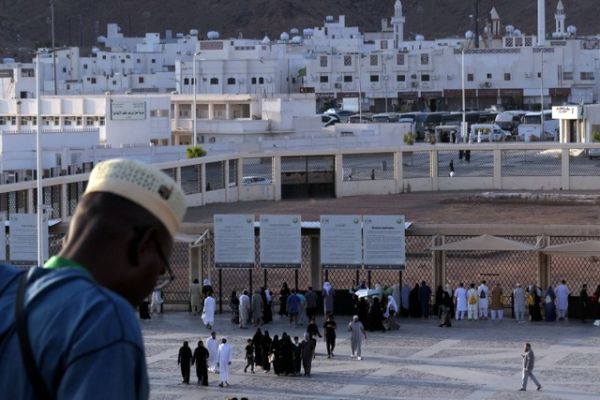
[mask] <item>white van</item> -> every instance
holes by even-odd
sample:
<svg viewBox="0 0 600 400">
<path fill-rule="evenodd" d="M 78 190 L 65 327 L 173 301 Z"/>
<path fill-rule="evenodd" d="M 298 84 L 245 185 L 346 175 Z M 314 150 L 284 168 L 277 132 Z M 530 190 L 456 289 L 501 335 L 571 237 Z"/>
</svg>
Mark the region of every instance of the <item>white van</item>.
<svg viewBox="0 0 600 400">
<path fill-rule="evenodd" d="M 503 130 L 496 124 L 472 124 L 471 129 L 469 137 L 469 142 L 473 143 L 492 142 L 498 142 L 505 141 L 511 134 L 510 132 Z"/>
<path fill-rule="evenodd" d="M 558 140 L 559 130 L 559 121 L 552 119 L 552 110 L 544 110 L 542 113 L 538 112 L 531 112 L 524 115 L 521 123 L 518 127 L 518 140 L 529 142 L 532 141 L 554 141 Z M 541 119 L 543 116 L 543 133 L 541 130 L 542 123 Z"/>
</svg>

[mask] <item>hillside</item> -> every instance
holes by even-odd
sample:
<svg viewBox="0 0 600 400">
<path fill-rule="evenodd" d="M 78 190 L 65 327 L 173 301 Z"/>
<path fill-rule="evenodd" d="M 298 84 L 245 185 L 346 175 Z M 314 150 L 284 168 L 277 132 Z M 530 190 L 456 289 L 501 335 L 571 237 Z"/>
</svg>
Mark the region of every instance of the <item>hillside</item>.
<svg viewBox="0 0 600 400">
<path fill-rule="evenodd" d="M 191 29 L 198 29 L 203 34 L 210 30 L 220 31 L 223 37 L 237 36 L 241 33 L 246 37 L 261 37 L 266 34 L 273 38 L 293 27 L 300 28 L 320 26 L 326 15 L 346 14 L 347 25 L 358 25 L 362 31 L 379 30 L 381 19 L 392 15 L 394 0 L 339 0 L 333 1 L 311 0 L 249 0 L 243 1 L 221 0 L 103 0 L 55 0 L 55 12 L 57 45 L 82 45 L 86 47 L 95 45 L 95 38 L 105 33 L 107 22 L 117 22 L 126 36 L 139 36 L 146 32 L 162 32 L 169 28 L 176 32 L 187 32 Z M 0 56 L 24 55 L 37 45 L 49 44 L 50 33 L 48 0 L 0 0 Z M 462 36 L 466 30 L 472 29 L 469 15 L 473 13 L 473 0 L 402 0 L 407 20 L 406 35 L 421 33 L 427 38 L 450 36 Z M 494 2 L 504 25 L 512 24 L 526 33 L 536 33 L 536 0 L 500 0 Z M 563 0 L 567 14 L 567 25 L 576 25 L 580 34 L 599 33 L 597 6 L 597 0 Z M 554 11 L 558 0 L 546 0 L 547 20 L 547 33 L 554 30 Z M 487 16 L 493 0 L 480 0 L 480 13 L 481 27 Z"/>
</svg>

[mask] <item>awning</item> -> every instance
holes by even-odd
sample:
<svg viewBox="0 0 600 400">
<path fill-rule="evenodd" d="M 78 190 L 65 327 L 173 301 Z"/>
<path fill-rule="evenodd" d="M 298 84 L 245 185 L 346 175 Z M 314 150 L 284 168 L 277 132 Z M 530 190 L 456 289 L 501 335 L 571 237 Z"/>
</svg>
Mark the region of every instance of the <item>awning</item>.
<svg viewBox="0 0 600 400">
<path fill-rule="evenodd" d="M 430 250 L 445 251 L 534 251 L 538 248 L 534 245 L 484 234 L 483 235 L 456 242 L 431 247 Z"/>
<path fill-rule="evenodd" d="M 591 240 L 587 241 L 572 243 L 549 246 L 542 249 L 540 251 L 545 254 L 552 255 L 559 255 L 579 257 L 585 257 L 600 256 L 600 241 Z"/>
</svg>

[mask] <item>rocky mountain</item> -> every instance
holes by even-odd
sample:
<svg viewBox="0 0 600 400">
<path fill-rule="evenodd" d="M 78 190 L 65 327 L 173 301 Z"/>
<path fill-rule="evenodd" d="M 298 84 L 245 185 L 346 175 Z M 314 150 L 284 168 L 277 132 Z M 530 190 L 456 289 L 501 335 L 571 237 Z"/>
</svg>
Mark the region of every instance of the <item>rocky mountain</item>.
<svg viewBox="0 0 600 400">
<path fill-rule="evenodd" d="M 117 22 L 126 36 L 140 36 L 147 32 L 164 32 L 169 28 L 175 33 L 198 29 L 204 36 L 209 29 L 219 31 L 223 37 L 261 37 L 266 34 L 273 38 L 294 27 L 301 28 L 321 26 L 326 15 L 346 15 L 347 24 L 359 26 L 362 31 L 375 31 L 380 29 L 381 19 L 391 17 L 395 0 L 338 0 L 334 1 L 312 0 L 170 0 L 0 0 L 0 56 L 27 56 L 35 46 L 47 46 L 50 39 L 50 2 L 54 1 L 56 39 L 57 45 L 75 45 L 86 47 L 96 46 L 96 37 L 105 33 L 107 23 Z M 473 13 L 475 0 L 402 0 L 406 20 L 406 38 L 422 33 L 427 38 L 462 36 L 468 30 L 472 30 Z M 525 33 L 536 33 L 536 0 L 479 0 L 479 12 L 480 27 L 484 26 L 493 2 L 505 26 L 510 23 Z M 567 25 L 575 25 L 581 35 L 600 33 L 598 9 L 598 0 L 563 0 L 567 15 Z M 546 0 L 547 32 L 554 31 L 554 13 L 558 0 Z"/>
</svg>

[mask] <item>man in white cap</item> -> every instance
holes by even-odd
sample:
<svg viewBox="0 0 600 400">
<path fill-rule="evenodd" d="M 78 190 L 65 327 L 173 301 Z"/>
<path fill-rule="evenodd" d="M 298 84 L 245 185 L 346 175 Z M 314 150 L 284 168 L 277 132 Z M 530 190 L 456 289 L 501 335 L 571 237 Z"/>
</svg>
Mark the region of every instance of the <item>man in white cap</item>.
<svg viewBox="0 0 600 400">
<path fill-rule="evenodd" d="M 524 322 L 525 308 L 525 291 L 518 282 L 513 290 L 513 296 L 514 316 L 516 319 L 517 323 Z"/>
<path fill-rule="evenodd" d="M 216 332 L 212 331 L 210 336 L 206 340 L 207 348 L 209 353 L 209 357 L 208 364 L 209 364 L 208 371 L 216 373 L 218 372 L 217 368 L 218 360 L 217 356 L 219 343 L 216 337 Z"/>
<path fill-rule="evenodd" d="M 367 340 L 367 335 L 363 325 L 359 320 L 358 315 L 354 315 L 351 323 L 350 321 L 348 329 L 351 333 L 351 358 L 357 357 L 358 360 L 361 360 L 361 350 L 363 337 Z"/>
<path fill-rule="evenodd" d="M 62 250 L 41 268 L 33 268 L 28 271 L 5 266 L 0 271 L 0 358 L 0 392 L 3 398 L 20 399 L 78 398 L 93 399 L 125 398 L 130 399 L 148 399 L 149 385 L 142 337 L 134 310 L 153 290 L 169 283 L 174 278 L 168 262 L 175 235 L 185 212 L 185 197 L 180 187 L 157 168 L 130 160 L 117 159 L 99 163 L 91 173 L 87 188 L 73 216 Z"/>
<path fill-rule="evenodd" d="M 225 387 L 229 386 L 228 382 L 229 374 L 229 367 L 231 363 L 232 359 L 232 351 L 231 346 L 227 343 L 227 339 L 223 337 L 221 345 L 220 343 L 217 356 L 220 378 L 220 387 Z"/>
</svg>

